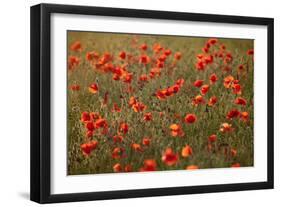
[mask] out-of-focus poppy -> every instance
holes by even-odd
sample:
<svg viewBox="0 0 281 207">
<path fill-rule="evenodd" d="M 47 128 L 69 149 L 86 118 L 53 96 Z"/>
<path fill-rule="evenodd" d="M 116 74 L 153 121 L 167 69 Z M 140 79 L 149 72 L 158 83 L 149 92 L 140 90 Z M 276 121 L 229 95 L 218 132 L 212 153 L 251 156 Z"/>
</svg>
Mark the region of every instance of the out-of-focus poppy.
<svg viewBox="0 0 281 207">
<path fill-rule="evenodd" d="M 214 73 L 210 75 L 209 79 L 211 84 L 214 84 L 218 79 L 218 78 L 215 73 Z"/>
<path fill-rule="evenodd" d="M 244 107 L 247 103 L 246 99 L 245 99 L 241 97 L 237 97 L 234 102 L 236 104 L 240 105 L 244 105 Z"/>
<path fill-rule="evenodd" d="M 187 146 L 183 147 L 181 153 L 182 157 L 188 157 L 192 155 L 193 155 L 193 151 L 191 147 L 189 145 L 185 145 Z"/>
<path fill-rule="evenodd" d="M 83 144 L 82 143 L 80 147 L 82 151 L 82 152 L 85 156 L 89 156 L 91 154 L 92 150 L 96 149 L 96 148 L 98 144 L 98 142 L 94 140 L 89 142 Z"/>
<path fill-rule="evenodd" d="M 201 88 L 201 94 L 204 95 L 209 91 L 209 85 L 203 85 Z"/>
<path fill-rule="evenodd" d="M 187 114 L 184 119 L 186 124 L 187 122 L 189 124 L 194 123 L 197 119 L 196 115 L 194 114 Z"/>
<path fill-rule="evenodd" d="M 235 109 L 231 109 L 233 110 L 230 110 L 227 114 L 226 118 L 229 119 L 231 119 L 236 118 L 240 116 L 240 114 L 239 110 Z"/>
<path fill-rule="evenodd" d="M 147 44 L 144 43 L 140 45 L 140 49 L 145 51 L 146 49 L 147 51 L 148 46 L 147 48 Z"/>
<path fill-rule="evenodd" d="M 186 167 L 186 170 L 195 170 L 200 168 L 196 165 L 190 165 Z"/>
<path fill-rule="evenodd" d="M 249 113 L 247 112 L 242 112 L 240 113 L 240 117 L 244 122 L 245 120 L 245 122 L 249 120 Z"/>
<path fill-rule="evenodd" d="M 236 168 L 240 167 L 240 163 L 235 163 L 231 165 L 232 168 Z"/>
<path fill-rule="evenodd" d="M 125 164 L 124 171 L 127 172 L 132 172 L 132 165 L 128 164 L 126 166 Z"/>
<path fill-rule="evenodd" d="M 149 137 L 144 137 L 142 141 L 142 144 L 146 146 L 149 146 L 151 141 Z"/>
<path fill-rule="evenodd" d="M 116 163 L 113 167 L 113 171 L 116 172 L 121 172 L 122 171 L 122 167 L 120 163 Z"/>
<path fill-rule="evenodd" d="M 129 125 L 128 124 L 123 122 L 123 123 L 120 124 L 119 131 L 123 133 L 123 134 L 127 134 L 129 130 Z"/>
<path fill-rule="evenodd" d="M 88 87 L 90 93 L 96 94 L 98 92 L 99 88 L 97 84 L 95 83 L 94 83 L 90 85 L 89 88 Z"/>
<path fill-rule="evenodd" d="M 229 132 L 233 131 L 232 125 L 228 123 L 222 123 L 221 126 L 220 131 L 223 132 Z"/>
<path fill-rule="evenodd" d="M 117 147 L 113 149 L 112 154 L 112 158 L 117 159 L 119 159 L 125 157 L 125 149 L 120 147 Z"/>
<path fill-rule="evenodd" d="M 140 62 L 141 63 L 145 65 L 146 65 L 150 62 L 150 58 L 146 55 L 141 55 L 139 60 Z"/>
<path fill-rule="evenodd" d="M 181 52 L 176 52 L 174 56 L 175 61 L 176 60 L 180 60 L 182 56 Z"/>
<path fill-rule="evenodd" d="M 236 94 L 241 95 L 242 91 L 241 85 L 237 83 L 238 84 L 234 84 L 232 85 L 233 93 Z"/>
<path fill-rule="evenodd" d="M 115 143 L 119 142 L 120 143 L 123 141 L 124 137 L 120 135 L 116 135 L 112 137 L 114 142 Z"/>
<path fill-rule="evenodd" d="M 80 41 L 75 41 L 70 47 L 71 50 L 77 52 L 81 52 L 82 50 L 82 46 Z"/>
<path fill-rule="evenodd" d="M 237 155 L 237 150 L 232 148 L 230 152 L 231 152 L 231 156 L 234 157 Z"/>
<path fill-rule="evenodd" d="M 178 161 L 178 155 L 176 153 L 175 154 L 171 148 L 167 148 L 163 154 L 162 156 L 162 160 L 166 165 L 170 166 L 175 165 Z"/>
<path fill-rule="evenodd" d="M 91 52 L 87 52 L 86 55 L 86 60 L 90 61 L 95 60 L 97 60 L 99 58 L 99 54 L 97 52 L 93 51 Z"/>
<path fill-rule="evenodd" d="M 150 111 L 149 113 L 145 113 L 143 119 L 145 121 L 151 121 L 152 119 L 152 114 Z"/>
<path fill-rule="evenodd" d="M 126 52 L 125 51 L 121 51 L 119 54 L 119 58 L 123 60 L 126 59 Z"/>
<path fill-rule="evenodd" d="M 230 88 L 232 84 L 233 80 L 234 82 L 234 77 L 230 75 L 224 78 L 224 87 L 226 88 Z"/>
<path fill-rule="evenodd" d="M 171 133 L 170 131 L 171 136 L 176 137 L 180 137 L 184 136 L 184 133 L 180 125 L 178 124 L 174 124 L 170 125 L 170 127 Z"/>
<path fill-rule="evenodd" d="M 132 149 L 137 152 L 143 152 L 143 148 L 142 150 L 141 145 L 136 143 L 132 143 L 131 146 Z"/>
<path fill-rule="evenodd" d="M 68 69 L 70 70 L 74 69 L 74 67 L 78 66 L 80 62 L 80 59 L 78 57 L 74 56 L 69 56 L 68 61 Z"/>
<path fill-rule="evenodd" d="M 208 137 L 208 142 L 210 142 L 211 143 L 216 141 L 217 139 L 217 135 L 213 134 Z"/>
<path fill-rule="evenodd" d="M 249 49 L 247 52 L 247 55 L 253 55 L 254 54 L 254 50 L 253 49 Z"/>
<path fill-rule="evenodd" d="M 140 170 L 141 171 L 156 171 L 157 165 L 156 161 L 153 159 L 146 159 L 145 161 L 144 159 L 143 166 Z"/>
<path fill-rule="evenodd" d="M 200 104 L 206 103 L 205 102 L 205 101 L 202 95 L 198 95 L 193 99 L 192 103 L 193 105 L 198 106 Z"/>
<path fill-rule="evenodd" d="M 208 102 L 208 106 L 214 106 L 217 102 L 217 97 L 216 96 L 212 96 L 209 100 Z"/>
<path fill-rule="evenodd" d="M 90 114 L 88 112 L 84 111 L 83 113 L 82 111 L 81 118 L 80 120 L 85 123 L 86 122 L 90 121 L 91 119 Z"/>
</svg>

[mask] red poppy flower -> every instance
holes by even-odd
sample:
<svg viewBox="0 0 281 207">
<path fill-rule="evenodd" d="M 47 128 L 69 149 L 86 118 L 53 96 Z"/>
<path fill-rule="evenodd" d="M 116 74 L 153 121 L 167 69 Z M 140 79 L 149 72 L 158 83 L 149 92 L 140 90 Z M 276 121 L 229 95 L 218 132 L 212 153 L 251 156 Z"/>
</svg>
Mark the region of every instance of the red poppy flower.
<svg viewBox="0 0 281 207">
<path fill-rule="evenodd" d="M 93 135 L 93 131 L 87 131 L 86 134 L 86 138 L 91 138 Z"/>
<path fill-rule="evenodd" d="M 253 49 L 249 49 L 247 52 L 247 55 L 253 55 L 254 54 L 254 50 Z"/>
<path fill-rule="evenodd" d="M 241 86 L 240 84 L 234 84 L 232 85 L 233 93 L 236 94 L 241 95 L 242 91 Z"/>
<path fill-rule="evenodd" d="M 93 51 L 91 52 L 87 52 L 86 55 L 86 60 L 90 61 L 94 59 L 97 60 L 99 58 L 99 54 L 97 52 Z"/>
<path fill-rule="evenodd" d="M 129 164 L 128 164 L 124 167 L 124 171 L 127 172 L 132 172 L 132 166 Z"/>
<path fill-rule="evenodd" d="M 116 163 L 113 167 L 113 171 L 116 172 L 121 172 L 122 171 L 122 167 L 120 163 Z"/>
<path fill-rule="evenodd" d="M 175 84 L 180 87 L 182 87 L 185 81 L 182 77 L 181 79 L 178 79 Z"/>
<path fill-rule="evenodd" d="M 155 67 L 151 69 L 150 72 L 150 76 L 149 74 L 150 78 L 160 77 L 159 76 L 161 75 L 161 68 L 157 67 Z"/>
<path fill-rule="evenodd" d="M 144 137 L 142 141 L 142 144 L 146 146 L 149 146 L 150 144 L 150 138 L 146 137 Z"/>
<path fill-rule="evenodd" d="M 80 41 L 78 41 L 74 42 L 70 47 L 70 50 L 77 52 L 81 52 L 82 50 L 82 46 Z"/>
<path fill-rule="evenodd" d="M 89 113 L 87 112 L 82 112 L 81 117 L 81 119 L 80 120 L 85 123 L 86 122 L 90 121 L 91 118 Z"/>
<path fill-rule="evenodd" d="M 202 80 L 196 80 L 193 84 L 194 86 L 200 88 L 203 84 L 204 81 Z"/>
<path fill-rule="evenodd" d="M 157 164 L 155 160 L 153 159 L 146 159 L 145 161 L 144 159 L 143 166 L 140 170 L 141 171 L 156 171 Z"/>
<path fill-rule="evenodd" d="M 112 158 L 117 159 L 119 159 L 125 157 L 125 149 L 124 148 L 116 147 L 115 149 L 114 147 L 112 154 Z"/>
<path fill-rule="evenodd" d="M 170 127 L 171 133 L 170 131 L 171 136 L 176 137 L 180 137 L 184 136 L 184 133 L 180 125 L 178 124 L 174 124 L 170 125 Z"/>
<path fill-rule="evenodd" d="M 143 120 L 146 121 L 151 121 L 152 119 L 152 113 L 150 112 L 145 114 L 144 113 L 144 117 Z"/>
<path fill-rule="evenodd" d="M 121 108 L 115 103 L 114 102 L 112 112 L 121 112 Z"/>
<path fill-rule="evenodd" d="M 166 165 L 170 166 L 175 165 L 178 161 L 178 155 L 176 153 L 175 154 L 171 148 L 167 148 L 163 154 L 162 156 L 162 160 Z"/>
<path fill-rule="evenodd" d="M 245 122 L 249 120 L 249 113 L 247 112 L 241 112 L 240 115 L 240 119 L 241 117 L 242 121 L 246 121 Z"/>
<path fill-rule="evenodd" d="M 198 106 L 200 104 L 206 103 L 205 102 L 203 96 L 199 95 L 198 95 L 193 99 L 192 103 L 193 105 Z"/>
<path fill-rule="evenodd" d="M 129 125 L 128 124 L 123 122 L 124 123 L 121 123 L 119 128 L 120 132 L 121 132 L 125 134 L 127 134 L 129 130 Z"/>
<path fill-rule="evenodd" d="M 99 113 L 93 112 L 92 112 L 88 115 L 90 115 L 91 119 L 93 119 L 93 121 L 95 121 L 102 118 Z"/>
<path fill-rule="evenodd" d="M 189 124 L 194 123 L 197 119 L 196 115 L 194 114 L 187 114 L 184 119 L 186 124 L 187 122 Z"/>
<path fill-rule="evenodd" d="M 212 106 L 216 104 L 217 103 L 217 99 L 216 96 L 212 96 L 209 100 L 208 102 L 208 106 Z"/>
<path fill-rule="evenodd" d="M 97 84 L 95 83 L 94 83 L 90 85 L 89 88 L 88 87 L 90 93 L 96 94 L 97 93 L 99 89 Z"/>
<path fill-rule="evenodd" d="M 212 73 L 214 74 L 211 74 L 209 78 L 212 85 L 213 84 L 218 80 L 218 79 L 216 75 L 217 74 Z"/>
<path fill-rule="evenodd" d="M 239 70 L 244 70 L 244 65 L 242 64 L 241 63 L 238 67 Z"/>
<path fill-rule="evenodd" d="M 127 83 L 131 83 L 131 82 L 133 78 L 133 73 L 125 73 L 127 74 L 123 75 L 123 82 Z"/>
<path fill-rule="evenodd" d="M 193 152 L 192 148 L 188 145 L 187 144 L 184 148 L 183 146 L 181 153 L 182 157 L 188 157 L 192 155 L 193 153 Z"/>
<path fill-rule="evenodd" d="M 105 119 L 101 118 L 100 118 L 96 120 L 95 123 L 95 128 L 102 128 L 107 127 L 107 123 Z"/>
<path fill-rule="evenodd" d="M 233 110 L 230 110 L 227 114 L 226 118 L 229 119 L 236 118 L 240 116 L 240 112 L 236 109 L 231 109 Z"/>
<path fill-rule="evenodd" d="M 190 165 L 186 167 L 186 170 L 195 170 L 200 168 L 196 165 Z"/>
<path fill-rule="evenodd" d="M 219 41 L 215 38 L 210 38 L 208 41 L 209 44 L 213 45 L 217 43 Z"/>
<path fill-rule="evenodd" d="M 117 135 L 113 136 L 113 139 L 114 143 L 119 143 L 117 142 L 121 143 L 122 142 L 124 137 L 120 135 Z"/>
<path fill-rule="evenodd" d="M 142 152 L 143 151 L 140 144 L 134 143 L 132 143 L 131 146 L 132 149 L 137 152 Z"/>
<path fill-rule="evenodd" d="M 223 132 L 229 132 L 233 131 L 232 125 L 227 123 L 225 123 L 221 124 L 221 126 L 220 131 Z"/>
<path fill-rule="evenodd" d="M 93 131 L 95 128 L 94 123 L 91 121 L 90 121 L 86 123 L 85 126 L 86 127 L 88 131 Z"/>
<path fill-rule="evenodd" d="M 237 155 L 237 150 L 232 148 L 230 152 L 231 152 L 231 156 L 234 157 Z"/>
<path fill-rule="evenodd" d="M 150 62 L 150 58 L 146 55 L 141 55 L 140 58 L 140 63 L 141 63 L 145 65 L 149 63 Z"/>
<path fill-rule="evenodd" d="M 70 70 L 74 68 L 74 67 L 79 65 L 80 61 L 80 59 L 78 57 L 74 56 L 69 56 L 68 63 L 68 69 Z"/>
<path fill-rule="evenodd" d="M 129 103 L 130 108 L 131 107 L 135 104 L 137 103 L 137 102 L 136 98 L 132 96 L 131 98 L 130 96 Z"/>
<path fill-rule="evenodd" d="M 167 56 L 171 55 L 172 51 L 170 49 L 166 49 L 164 52 L 165 55 Z"/>
<path fill-rule="evenodd" d="M 138 102 L 136 103 L 132 106 L 132 107 L 135 112 L 139 112 L 143 111 L 147 108 L 146 105 L 142 104 L 144 103 Z"/>
<path fill-rule="evenodd" d="M 147 50 L 148 47 L 147 46 L 144 42 L 141 46 L 140 44 L 140 49 L 143 50 Z"/>
<path fill-rule="evenodd" d="M 126 58 L 126 52 L 125 51 L 121 51 L 119 54 L 120 59 L 124 59 L 123 60 Z"/>
<path fill-rule="evenodd" d="M 234 77 L 230 75 L 224 78 L 224 87 L 226 88 L 230 88 L 232 84 L 233 80 L 234 82 Z"/>
<path fill-rule="evenodd" d="M 201 60 L 197 62 L 195 66 L 197 70 L 201 71 L 205 69 L 206 64 L 202 61 Z"/>
<path fill-rule="evenodd" d="M 244 105 L 244 107 L 247 103 L 246 99 L 245 99 L 241 97 L 237 97 L 234 102 L 236 104 L 240 105 Z"/>
<path fill-rule="evenodd" d="M 209 91 L 209 85 L 203 85 L 201 88 L 201 94 L 204 95 Z"/>
<path fill-rule="evenodd" d="M 215 142 L 217 139 L 217 135 L 213 134 L 209 136 L 208 139 L 209 142 Z"/>
<path fill-rule="evenodd" d="M 236 168 L 240 167 L 240 163 L 235 163 L 231 165 L 232 168 Z"/>
<path fill-rule="evenodd" d="M 182 56 L 181 52 L 176 52 L 174 56 L 175 61 L 176 60 L 180 60 Z"/>
<path fill-rule="evenodd" d="M 139 78 L 139 81 L 146 82 L 148 81 L 148 76 L 146 74 L 142 74 Z"/>
<path fill-rule="evenodd" d="M 92 151 L 92 150 L 96 149 L 96 148 L 98 144 L 98 142 L 94 140 L 86 143 L 82 144 L 81 143 L 80 149 L 81 147 L 82 152 L 85 156 L 89 156 Z"/>
</svg>

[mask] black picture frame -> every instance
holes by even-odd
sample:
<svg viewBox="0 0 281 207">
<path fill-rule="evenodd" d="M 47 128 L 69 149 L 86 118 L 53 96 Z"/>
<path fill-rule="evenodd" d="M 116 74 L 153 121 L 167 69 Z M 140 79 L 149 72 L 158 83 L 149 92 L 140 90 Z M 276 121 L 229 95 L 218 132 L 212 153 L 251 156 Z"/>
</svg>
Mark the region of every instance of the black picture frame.
<svg viewBox="0 0 281 207">
<path fill-rule="evenodd" d="M 274 127 L 274 73 L 273 69 L 274 65 L 273 53 L 274 35 L 274 19 L 268 18 L 205 14 L 144 10 L 79 6 L 47 4 L 40 4 L 31 7 L 31 60 L 31 153 L 30 196 L 30 200 L 41 203 L 65 202 L 127 198 L 153 196 L 159 196 L 187 194 L 250 190 L 261 189 L 272 189 L 274 185 L 274 149 L 273 145 Z M 50 144 L 51 116 L 50 104 L 51 96 L 50 43 L 50 31 L 51 33 L 50 16 L 52 13 L 61 13 L 91 15 L 142 18 L 187 21 L 217 23 L 225 23 L 255 25 L 262 25 L 267 26 L 267 57 L 268 61 L 267 68 L 268 79 L 267 90 L 268 95 L 267 100 L 268 119 L 267 122 L 267 181 L 263 182 L 255 182 L 232 184 L 206 185 L 202 186 L 160 188 L 98 192 L 92 192 L 68 194 L 50 194 L 50 168 L 51 170 L 50 156 L 51 142 Z"/>
</svg>

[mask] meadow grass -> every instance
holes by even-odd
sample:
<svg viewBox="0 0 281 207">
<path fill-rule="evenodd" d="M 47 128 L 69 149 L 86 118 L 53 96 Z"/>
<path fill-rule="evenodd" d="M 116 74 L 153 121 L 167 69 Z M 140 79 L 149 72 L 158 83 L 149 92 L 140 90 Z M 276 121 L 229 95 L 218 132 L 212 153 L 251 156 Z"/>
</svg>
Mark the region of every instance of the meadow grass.
<svg viewBox="0 0 281 207">
<path fill-rule="evenodd" d="M 209 38 L 202 38 L 171 36 L 118 34 L 105 33 L 68 31 L 68 56 L 75 56 L 79 58 L 79 64 L 72 69 L 68 70 L 67 123 L 68 175 L 107 173 L 114 172 L 113 166 L 118 163 L 123 167 L 130 164 L 132 171 L 139 171 L 143 166 L 144 160 L 152 159 L 156 162 L 157 170 L 182 170 L 191 165 L 195 165 L 199 168 L 223 168 L 230 167 L 235 163 L 239 163 L 240 167 L 253 166 L 253 155 L 254 151 L 253 140 L 253 72 L 253 62 L 246 51 L 253 48 L 253 40 L 229 39 L 218 38 L 219 44 L 225 45 L 227 50 L 231 52 L 233 59 L 230 64 L 233 70 L 227 71 L 221 70 L 222 61 L 217 60 L 202 71 L 198 71 L 195 67 L 197 60 L 196 55 L 202 53 L 202 49 Z M 141 86 L 138 82 L 138 77 L 142 74 L 148 74 L 152 66 L 138 63 L 129 65 L 126 69 L 134 74 L 131 84 L 113 80 L 111 73 L 105 73 L 95 69 L 92 62 L 85 59 L 87 52 L 96 50 L 100 55 L 108 52 L 114 57 L 113 66 L 122 65 L 125 61 L 118 58 L 120 51 L 124 51 L 134 57 L 138 57 L 141 53 L 139 47 L 132 47 L 132 40 L 136 41 L 136 45 L 146 44 L 148 48 L 144 53 L 151 57 L 153 53 L 152 46 L 156 43 L 171 50 L 173 54 L 168 57 L 160 76 L 150 80 Z M 90 139 L 85 136 L 86 130 L 84 124 L 81 120 L 81 113 L 86 112 L 97 112 L 108 122 L 108 130 L 107 134 L 95 133 Z M 172 86 L 181 77 L 185 81 L 180 91 L 174 95 L 164 100 L 160 100 L 154 95 L 157 90 Z M 192 105 L 194 97 L 200 94 L 200 89 L 193 86 L 194 81 L 201 79 L 211 87 L 204 97 L 206 104 Z M 224 78 L 230 75 L 239 80 L 242 90 L 240 95 L 232 93 L 232 89 L 224 88 Z M 178 156 L 177 162 L 173 165 L 167 165 L 162 159 L 163 154 L 167 148 L 171 148 Z M 112 137 L 120 132 L 119 126 L 123 121 L 129 125 L 129 130 L 121 143 L 112 142 Z M 127 104 L 132 95 L 147 106 L 145 112 L 136 112 Z M 236 109 L 242 112 L 249 112 L 249 119 L 245 122 L 239 118 L 227 119 L 226 115 L 231 109 Z M 99 141 L 97 147 L 88 155 L 82 152 L 81 145 L 91 140 Z M 174 123 L 180 125 L 184 133 L 183 137 L 173 137 L 170 133 L 170 126 Z M 175 52 L 179 52 L 183 55 L 171 72 L 167 72 L 168 64 L 172 63 Z M 112 150 L 117 147 L 125 148 L 124 157 L 117 159 L 112 158 Z M 196 122 L 189 124 L 184 123 L 183 119 L 188 113 L 195 114 L 197 118 Z M 221 124 L 226 122 L 232 124 L 233 131 L 224 133 L 220 131 Z M 181 156 L 182 147 L 189 145 L 193 151 L 191 156 L 185 157 Z M 70 49 L 72 44 L 77 41 L 81 43 L 82 51 L 74 51 Z M 94 94 L 89 92 L 89 86 L 93 83 L 97 83 L 99 87 L 98 92 Z M 237 105 L 233 101 L 240 96 L 247 100 L 247 105 Z M 209 76 L 214 73 L 218 76 L 218 81 L 214 84 L 209 84 Z M 211 96 L 217 96 L 217 103 L 213 106 L 206 105 Z M 143 121 L 143 115 L 151 111 L 153 119 L 149 121 Z M 149 146 L 142 146 L 142 137 L 149 137 L 151 141 Z M 208 137 L 213 134 L 217 134 L 217 140 L 210 144 Z M 141 151 L 136 151 L 131 146 L 133 142 L 141 145 Z M 237 69 L 242 62 L 248 66 L 242 72 Z M 115 103 L 121 108 L 121 112 L 112 112 Z M 68 88 L 75 84 L 81 88 L 76 91 Z M 133 92 L 125 92 L 129 84 L 133 88 Z M 108 102 L 104 104 L 104 95 L 108 93 Z M 231 154 L 232 148 L 238 154 Z M 164 115 L 160 116 L 161 111 Z"/>
</svg>

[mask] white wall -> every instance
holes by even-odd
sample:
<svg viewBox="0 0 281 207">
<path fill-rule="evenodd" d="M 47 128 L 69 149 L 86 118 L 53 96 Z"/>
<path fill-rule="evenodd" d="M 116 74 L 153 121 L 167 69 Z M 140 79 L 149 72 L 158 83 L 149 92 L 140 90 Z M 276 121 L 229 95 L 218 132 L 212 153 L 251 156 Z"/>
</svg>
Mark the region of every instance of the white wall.
<svg viewBox="0 0 281 207">
<path fill-rule="evenodd" d="M 278 77 L 281 77 L 281 64 L 277 57 L 281 57 L 280 43 L 281 31 L 281 17 L 279 1 L 253 1 L 237 0 L 233 1 L 219 0 L 180 1 L 180 0 L 167 1 L 161 0 L 140 0 L 136 1 L 130 0 L 95 0 L 97 1 L 83 0 L 78 1 L 71 0 L 67 1 L 59 0 L 40 1 L 35 0 L 27 1 L 10 1 L 1 1 L 0 65 L 0 135 L 0 206 L 36 206 L 36 204 L 28 200 L 29 194 L 29 92 L 29 6 L 42 2 L 49 3 L 60 3 L 115 7 L 179 11 L 188 12 L 211 13 L 237 15 L 252 16 L 275 17 L 275 23 L 275 123 L 275 189 L 271 190 L 205 194 L 163 197 L 128 199 L 109 201 L 100 201 L 92 202 L 56 204 L 52 206 L 90 206 L 94 205 L 99 206 L 151 206 L 149 205 L 168 206 L 177 205 L 202 206 L 206 205 L 219 207 L 222 206 L 233 207 L 251 205 L 267 205 L 271 203 L 281 203 L 281 164 L 280 160 L 281 156 L 281 151 L 279 147 L 281 143 L 280 139 L 281 129 L 279 125 L 281 122 L 281 110 L 280 112 L 281 98 L 279 94 L 281 87 L 281 82 Z"/>
</svg>

